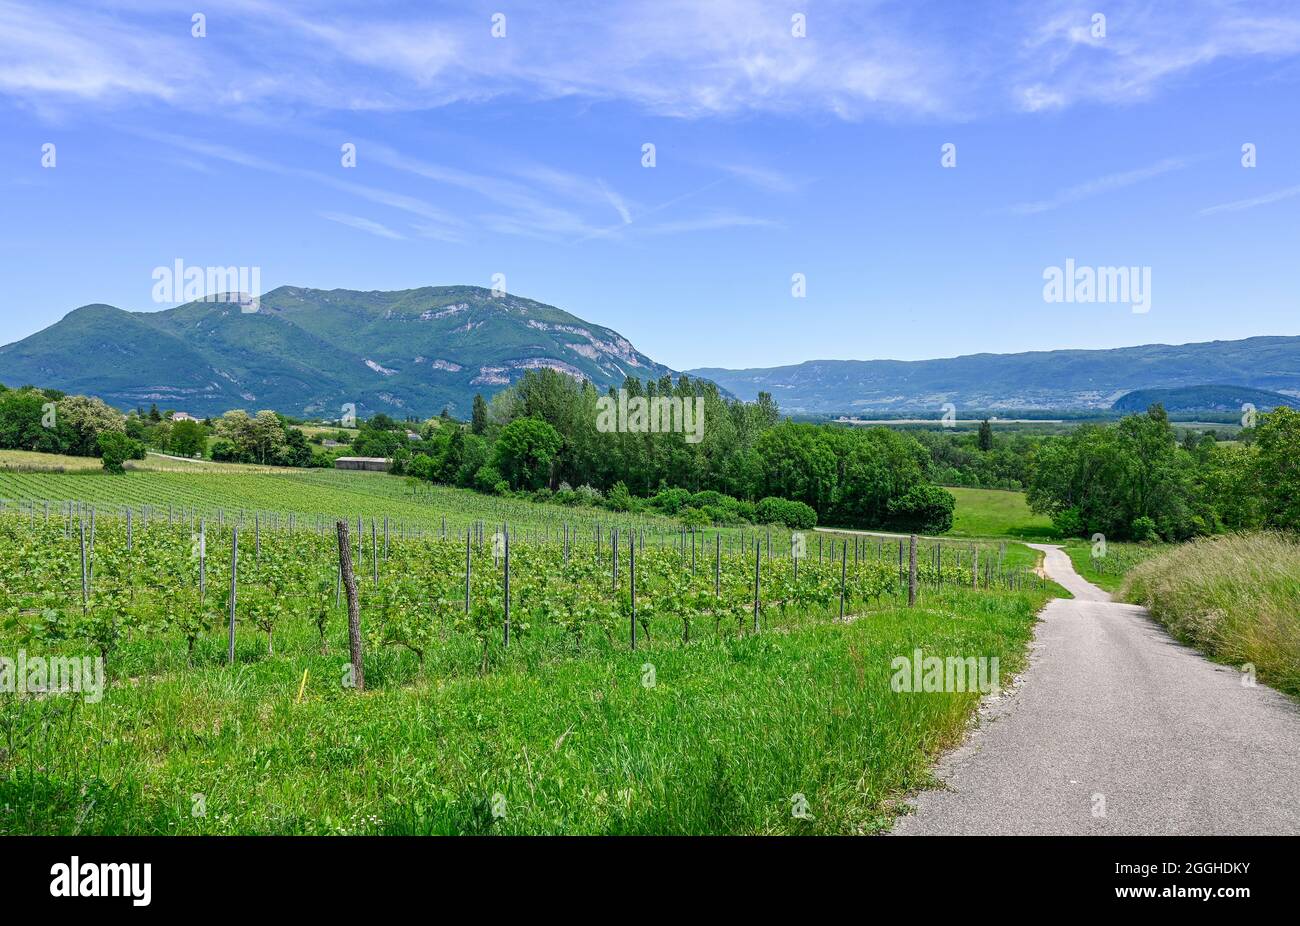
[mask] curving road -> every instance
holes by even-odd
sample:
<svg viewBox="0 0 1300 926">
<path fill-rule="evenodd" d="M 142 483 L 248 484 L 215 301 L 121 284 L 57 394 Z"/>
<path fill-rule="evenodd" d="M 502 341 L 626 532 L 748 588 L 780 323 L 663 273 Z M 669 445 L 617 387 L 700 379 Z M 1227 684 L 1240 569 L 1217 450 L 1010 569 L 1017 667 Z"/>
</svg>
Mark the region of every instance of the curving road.
<svg viewBox="0 0 1300 926">
<path fill-rule="evenodd" d="M 1107 594 L 1078 575 L 1060 547 L 1029 544 L 1045 553 L 1046 574 L 1075 594 L 1074 600 L 1055 599 L 1041 613 L 1026 672 L 1013 689 L 985 702 L 977 731 L 936 770 L 947 788 L 923 792 L 914 799 L 915 812 L 896 821 L 895 834 L 1225 835 L 1300 834 L 1300 705 L 1266 686 L 1244 687 L 1240 671 L 1211 662 L 1171 638 L 1141 607 L 1113 602 Z"/>
</svg>

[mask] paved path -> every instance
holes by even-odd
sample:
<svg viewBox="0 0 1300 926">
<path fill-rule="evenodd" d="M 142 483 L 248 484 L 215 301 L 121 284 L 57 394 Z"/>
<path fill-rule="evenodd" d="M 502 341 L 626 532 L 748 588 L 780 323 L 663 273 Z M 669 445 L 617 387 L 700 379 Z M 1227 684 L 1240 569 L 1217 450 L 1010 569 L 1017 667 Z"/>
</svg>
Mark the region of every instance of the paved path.
<svg viewBox="0 0 1300 926">
<path fill-rule="evenodd" d="M 916 814 L 900 818 L 893 831 L 902 835 L 943 834 L 1159 834 L 1300 834 L 1300 705 L 1263 685 L 1244 687 L 1238 670 L 1212 663 L 1175 641 L 1140 607 L 1112 602 L 1107 594 L 1080 577 L 1059 547 L 1030 544 L 1044 553 L 1047 574 L 1077 597 L 1052 601 L 1040 615 L 1028 665 L 1019 685 L 986 703 L 977 731 L 936 770 L 948 788 L 924 792 L 915 799 Z"/>
</svg>

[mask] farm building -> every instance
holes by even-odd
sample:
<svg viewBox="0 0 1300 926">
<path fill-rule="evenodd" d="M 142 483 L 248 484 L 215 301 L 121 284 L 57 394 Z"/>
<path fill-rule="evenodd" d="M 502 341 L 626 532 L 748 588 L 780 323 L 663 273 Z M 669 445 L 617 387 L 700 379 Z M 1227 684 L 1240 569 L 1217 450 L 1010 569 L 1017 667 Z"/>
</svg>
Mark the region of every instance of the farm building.
<svg viewBox="0 0 1300 926">
<path fill-rule="evenodd" d="M 387 472 L 391 461 L 385 458 L 367 457 L 337 457 L 334 462 L 337 469 Z"/>
<path fill-rule="evenodd" d="M 185 412 L 174 412 L 171 419 L 174 422 L 188 421 L 195 422 L 199 421 L 199 419 Z"/>
</svg>

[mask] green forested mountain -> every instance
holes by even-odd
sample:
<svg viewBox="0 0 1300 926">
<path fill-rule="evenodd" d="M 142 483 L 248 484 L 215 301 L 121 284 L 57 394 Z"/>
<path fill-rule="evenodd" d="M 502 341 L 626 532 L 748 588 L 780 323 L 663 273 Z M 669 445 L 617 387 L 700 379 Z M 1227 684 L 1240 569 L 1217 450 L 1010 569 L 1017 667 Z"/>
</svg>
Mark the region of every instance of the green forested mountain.
<svg viewBox="0 0 1300 926">
<path fill-rule="evenodd" d="M 204 417 L 237 407 L 273 408 L 286 414 L 337 417 L 344 403 L 354 403 L 358 417 L 383 412 L 395 417 L 435 415 L 447 405 L 456 417 L 468 417 L 474 393 L 491 394 L 518 380 L 525 369 L 551 368 L 589 379 L 599 387 L 622 383 L 627 375 L 654 379 L 672 371 L 641 354 L 620 334 L 548 305 L 509 294 L 497 298 L 485 287 L 451 286 L 389 292 L 280 288 L 263 295 L 257 312 L 242 312 L 237 304 L 201 301 L 158 312 L 130 312 L 104 304 L 80 307 L 49 328 L 0 349 L 0 381 L 11 386 L 31 384 L 97 396 L 123 409 L 154 403 Z"/>
<path fill-rule="evenodd" d="M 1202 385 L 1163 389 L 1142 389 L 1128 393 L 1116 401 L 1112 407 L 1116 411 L 1131 412 L 1144 411 L 1153 404 L 1160 403 L 1169 413 L 1190 412 L 1240 412 L 1247 402 L 1260 411 L 1267 411 L 1278 406 L 1300 407 L 1300 398 L 1267 390 L 1231 385 Z"/>
</svg>

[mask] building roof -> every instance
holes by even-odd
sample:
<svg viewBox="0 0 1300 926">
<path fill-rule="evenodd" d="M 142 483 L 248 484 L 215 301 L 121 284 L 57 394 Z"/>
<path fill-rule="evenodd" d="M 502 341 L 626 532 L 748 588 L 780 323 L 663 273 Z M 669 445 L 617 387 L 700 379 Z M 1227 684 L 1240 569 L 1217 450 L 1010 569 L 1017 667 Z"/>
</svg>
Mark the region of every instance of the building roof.
<svg viewBox="0 0 1300 926">
<path fill-rule="evenodd" d="M 392 461 L 387 458 L 365 457 L 353 457 L 339 457 L 335 458 L 335 463 L 342 462 L 377 463 L 388 464 Z"/>
</svg>

